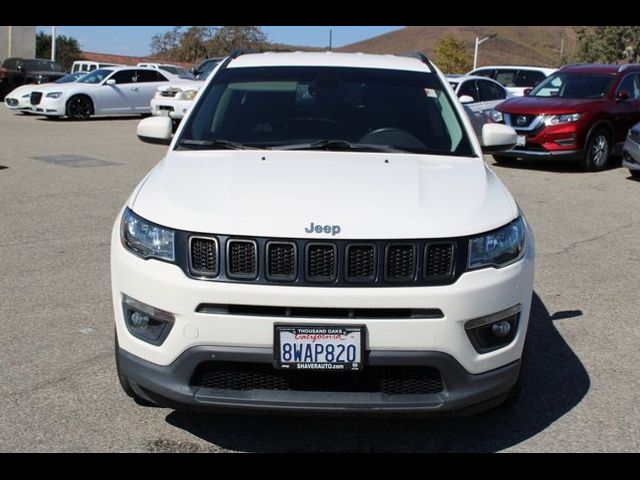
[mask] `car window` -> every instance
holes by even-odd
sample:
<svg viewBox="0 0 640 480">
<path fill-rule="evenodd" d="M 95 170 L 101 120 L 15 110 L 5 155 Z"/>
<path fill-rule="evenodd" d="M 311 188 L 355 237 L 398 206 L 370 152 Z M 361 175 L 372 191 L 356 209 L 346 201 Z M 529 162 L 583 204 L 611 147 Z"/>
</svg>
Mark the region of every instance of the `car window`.
<svg viewBox="0 0 640 480">
<path fill-rule="evenodd" d="M 508 69 L 501 69 L 497 71 L 495 78 L 496 81 L 501 84 L 505 87 L 515 87 L 516 85 L 515 81 L 516 75 L 516 70 Z"/>
<path fill-rule="evenodd" d="M 465 95 L 469 96 L 473 98 L 475 102 L 479 101 L 479 97 L 475 80 L 466 80 L 461 86 L 457 94 L 459 98 Z"/>
<path fill-rule="evenodd" d="M 137 80 L 139 83 L 143 83 L 156 82 L 160 81 L 158 77 L 158 72 L 154 70 L 137 70 Z"/>
<path fill-rule="evenodd" d="M 486 77 L 490 78 L 494 78 L 495 74 L 495 70 L 493 69 L 481 69 L 471 72 L 470 75 L 472 75 Z"/>
<path fill-rule="evenodd" d="M 629 96 L 628 99 L 640 99 L 640 74 L 627 74 L 620 84 L 617 91 L 626 91 Z"/>
<path fill-rule="evenodd" d="M 260 148 L 276 148 L 323 140 L 337 140 L 355 143 L 380 145 L 411 152 L 474 156 L 468 137 L 443 85 L 434 73 L 365 68 L 298 66 L 286 67 L 257 67 L 227 68 L 214 77 L 189 118 L 177 143 L 178 148 L 222 139 Z"/>
<path fill-rule="evenodd" d="M 545 79 L 546 77 L 542 72 L 533 70 L 518 70 L 515 80 L 515 86 L 517 87 L 532 88 Z"/>
<path fill-rule="evenodd" d="M 137 82 L 136 70 L 122 70 L 115 73 L 111 78 L 115 80 L 117 84 L 128 84 Z"/>
<path fill-rule="evenodd" d="M 595 99 L 604 97 L 610 89 L 615 77 L 611 75 L 583 74 L 572 73 L 555 73 L 547 78 L 536 87 L 532 91 L 528 96 L 535 97 L 549 97 L 570 98 L 587 99 L 591 98 Z"/>
<path fill-rule="evenodd" d="M 495 83 L 490 81 L 484 80 L 476 80 L 479 92 L 479 98 L 481 102 L 489 101 L 493 101 L 507 98 L 506 97 L 506 90 Z"/>
</svg>

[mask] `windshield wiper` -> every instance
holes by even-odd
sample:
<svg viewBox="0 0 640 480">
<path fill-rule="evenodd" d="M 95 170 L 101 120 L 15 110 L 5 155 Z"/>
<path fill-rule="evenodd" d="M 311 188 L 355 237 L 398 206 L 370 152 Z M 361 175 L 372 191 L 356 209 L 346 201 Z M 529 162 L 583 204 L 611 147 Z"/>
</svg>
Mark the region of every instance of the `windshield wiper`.
<svg viewBox="0 0 640 480">
<path fill-rule="evenodd" d="M 360 151 L 402 153 L 406 153 L 406 151 L 385 145 L 369 144 L 356 143 L 343 140 L 334 140 L 326 139 L 313 142 L 296 144 L 288 144 L 270 147 L 268 149 L 279 150 L 343 150 Z"/>
<path fill-rule="evenodd" d="M 184 139 L 177 146 L 192 149 L 220 149 L 237 150 L 256 149 L 251 147 L 238 143 L 220 139 L 202 140 L 198 140 Z"/>
</svg>

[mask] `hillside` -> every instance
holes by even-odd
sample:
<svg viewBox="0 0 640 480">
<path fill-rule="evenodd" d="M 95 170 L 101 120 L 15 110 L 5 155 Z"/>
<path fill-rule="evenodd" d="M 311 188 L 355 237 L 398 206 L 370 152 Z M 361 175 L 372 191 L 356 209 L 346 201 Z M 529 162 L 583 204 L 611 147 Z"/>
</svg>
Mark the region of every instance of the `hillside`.
<svg viewBox="0 0 640 480">
<path fill-rule="evenodd" d="M 498 36 L 482 44 L 479 49 L 478 66 L 497 64 L 507 64 L 550 66 L 559 66 L 561 41 L 564 37 L 564 54 L 572 53 L 576 43 L 576 36 L 572 27 L 560 26 L 411 26 L 339 48 L 340 51 L 374 53 L 401 53 L 411 51 L 423 51 L 433 56 L 433 47 L 439 38 L 447 34 L 451 34 L 463 40 L 468 46 L 469 55 L 473 58 L 474 44 L 476 36 L 483 37 L 496 32 Z"/>
</svg>

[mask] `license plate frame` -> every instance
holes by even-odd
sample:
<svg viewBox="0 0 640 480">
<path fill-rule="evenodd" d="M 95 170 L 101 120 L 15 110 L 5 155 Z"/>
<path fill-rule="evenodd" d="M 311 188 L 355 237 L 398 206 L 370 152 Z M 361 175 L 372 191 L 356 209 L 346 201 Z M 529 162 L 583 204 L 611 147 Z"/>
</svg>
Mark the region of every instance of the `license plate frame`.
<svg viewBox="0 0 640 480">
<path fill-rule="evenodd" d="M 350 371 L 361 371 L 364 367 L 366 329 L 364 325 L 337 325 L 315 324 L 310 325 L 298 324 L 274 324 L 274 368 L 291 371 L 335 371 L 339 372 Z M 322 346 L 330 343 L 334 345 L 347 345 L 342 352 L 345 355 L 345 362 L 307 361 L 303 355 L 299 358 L 303 361 L 296 361 L 294 357 L 291 361 L 283 361 L 282 350 L 283 333 L 287 336 L 298 334 L 305 335 L 349 335 L 356 334 L 356 338 L 351 341 L 341 343 L 335 339 L 320 338 Z M 349 359 L 347 349 L 351 345 L 357 346 L 354 361 L 346 361 Z M 298 343 L 305 345 L 315 345 L 316 341 L 307 338 Z M 318 354 L 313 346 L 312 360 L 316 360 Z M 302 355 L 306 353 L 307 347 L 300 347 L 305 350 Z M 335 352 L 337 358 L 340 352 Z"/>
</svg>

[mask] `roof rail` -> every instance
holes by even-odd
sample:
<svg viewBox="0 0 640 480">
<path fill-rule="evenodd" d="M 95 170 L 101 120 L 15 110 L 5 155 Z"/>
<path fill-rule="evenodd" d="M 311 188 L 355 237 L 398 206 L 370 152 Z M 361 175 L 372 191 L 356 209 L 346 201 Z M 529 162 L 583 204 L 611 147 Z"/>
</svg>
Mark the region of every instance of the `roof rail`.
<svg viewBox="0 0 640 480">
<path fill-rule="evenodd" d="M 435 71 L 435 67 L 434 66 L 427 56 L 427 55 L 422 52 L 417 51 L 413 51 L 411 52 L 407 52 L 399 54 L 398 56 L 411 58 L 415 58 L 419 60 L 423 63 L 427 65 L 430 69 Z"/>
<path fill-rule="evenodd" d="M 619 67 L 618 72 L 622 72 L 628 68 L 633 67 L 640 67 L 640 64 L 636 63 L 627 63 L 629 64 L 624 64 Z"/>
</svg>

